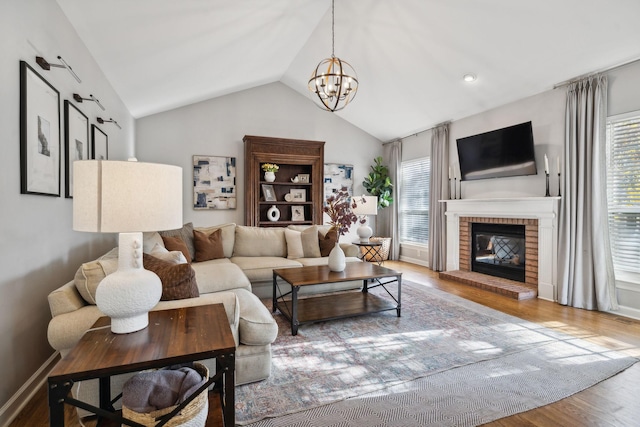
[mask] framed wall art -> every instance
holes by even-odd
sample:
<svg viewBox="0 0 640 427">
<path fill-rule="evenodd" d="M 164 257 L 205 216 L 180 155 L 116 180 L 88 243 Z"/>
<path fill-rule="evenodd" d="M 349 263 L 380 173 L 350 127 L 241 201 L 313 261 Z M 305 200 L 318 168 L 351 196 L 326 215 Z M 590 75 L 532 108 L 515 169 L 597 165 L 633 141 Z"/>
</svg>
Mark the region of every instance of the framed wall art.
<svg viewBox="0 0 640 427">
<path fill-rule="evenodd" d="M 60 167 L 61 163 L 60 152 L 61 148 L 60 133 L 60 111 L 59 92 L 24 61 L 20 61 L 20 148 L 21 194 L 36 194 L 60 197 Z"/>
<path fill-rule="evenodd" d="M 290 202 L 306 202 L 306 190 L 304 189 L 292 189 L 290 190 L 291 198 Z"/>
<path fill-rule="evenodd" d="M 108 160 L 108 138 L 107 134 L 103 132 L 100 128 L 92 124 L 91 128 L 92 140 L 91 158 L 97 160 Z"/>
<path fill-rule="evenodd" d="M 349 195 L 353 196 L 353 165 L 341 164 L 324 164 L 324 198 L 325 202 L 330 195 L 338 192 L 342 187 L 346 187 Z"/>
<path fill-rule="evenodd" d="M 65 100 L 64 105 L 65 125 L 64 123 L 65 135 L 65 197 L 72 198 L 73 194 L 73 162 L 77 160 L 85 160 L 89 159 L 89 125 L 88 118 L 74 105 L 70 101 Z"/>
<path fill-rule="evenodd" d="M 218 209 L 216 210 L 236 209 L 237 202 L 236 187 L 236 157 L 230 157 L 193 155 L 194 210 Z"/>
</svg>

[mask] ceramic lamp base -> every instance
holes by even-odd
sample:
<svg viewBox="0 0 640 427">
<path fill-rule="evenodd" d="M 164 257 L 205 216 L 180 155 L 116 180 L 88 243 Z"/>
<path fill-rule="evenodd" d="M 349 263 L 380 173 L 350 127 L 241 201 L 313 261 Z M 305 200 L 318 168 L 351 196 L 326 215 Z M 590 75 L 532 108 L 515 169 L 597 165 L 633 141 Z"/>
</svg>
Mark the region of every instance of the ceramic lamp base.
<svg viewBox="0 0 640 427">
<path fill-rule="evenodd" d="M 361 225 L 357 230 L 357 234 L 361 243 L 369 243 L 369 240 L 373 233 L 372 229 L 369 226 L 365 225 Z"/>
<path fill-rule="evenodd" d="M 118 270 L 107 276 L 101 281 L 96 290 L 96 304 L 103 313 L 111 318 L 111 331 L 118 334 L 129 333 L 143 329 L 148 326 L 148 312 L 159 303 L 162 292 L 161 281 L 157 275 L 143 268 L 142 257 L 142 233 L 119 233 L 119 249 Z"/>
</svg>

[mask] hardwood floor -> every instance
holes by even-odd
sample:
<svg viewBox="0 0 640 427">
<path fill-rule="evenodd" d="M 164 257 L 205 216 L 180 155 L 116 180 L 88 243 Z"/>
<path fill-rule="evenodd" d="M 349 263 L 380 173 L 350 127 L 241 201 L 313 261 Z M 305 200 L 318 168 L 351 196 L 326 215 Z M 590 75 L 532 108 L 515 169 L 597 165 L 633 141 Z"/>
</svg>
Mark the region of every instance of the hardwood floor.
<svg viewBox="0 0 640 427">
<path fill-rule="evenodd" d="M 384 265 L 403 272 L 403 279 L 442 290 L 506 313 L 598 344 L 640 358 L 640 322 L 615 315 L 566 307 L 547 301 L 536 299 L 519 301 L 466 285 L 439 279 L 437 274 L 426 268 L 408 263 L 388 261 Z M 604 426 L 619 427 L 640 425 L 640 405 L 637 400 L 640 389 L 640 363 L 623 372 L 588 389 L 550 405 L 501 419 L 485 425 L 493 427 L 554 426 Z M 31 427 L 48 426 L 48 412 L 46 388 L 43 388 L 27 405 L 20 415 L 8 427 Z M 80 427 L 69 408 L 66 426 Z M 219 420 L 212 420 L 206 424 L 214 427 L 221 425 Z"/>
</svg>

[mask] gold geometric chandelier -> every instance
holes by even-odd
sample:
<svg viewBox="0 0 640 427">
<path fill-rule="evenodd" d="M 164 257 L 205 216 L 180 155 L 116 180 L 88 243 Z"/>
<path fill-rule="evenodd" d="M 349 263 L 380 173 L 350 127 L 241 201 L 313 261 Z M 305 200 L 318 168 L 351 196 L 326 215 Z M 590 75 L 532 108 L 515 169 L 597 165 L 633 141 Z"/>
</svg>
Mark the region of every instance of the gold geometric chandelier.
<svg viewBox="0 0 640 427">
<path fill-rule="evenodd" d="M 316 105 L 321 108 L 328 111 L 334 112 L 342 109 L 352 101 L 356 94 L 358 89 L 358 80 L 354 69 L 349 63 L 335 56 L 335 25 L 334 0 L 332 0 L 332 54 L 330 58 L 323 59 L 317 66 L 308 82 L 308 87 L 310 94 Z"/>
</svg>

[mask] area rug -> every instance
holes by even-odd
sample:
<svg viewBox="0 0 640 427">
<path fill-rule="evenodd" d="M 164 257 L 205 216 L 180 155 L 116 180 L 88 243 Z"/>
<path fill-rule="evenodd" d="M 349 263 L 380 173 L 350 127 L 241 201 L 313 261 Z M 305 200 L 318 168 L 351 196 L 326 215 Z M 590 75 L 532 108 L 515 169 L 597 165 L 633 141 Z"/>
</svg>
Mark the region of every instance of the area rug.
<svg viewBox="0 0 640 427">
<path fill-rule="evenodd" d="M 291 336 L 290 326 L 280 314 L 274 314 L 281 330 L 273 346 L 272 374 L 266 381 L 236 387 L 236 423 L 253 427 L 290 426 L 320 426 L 431 425 L 476 425 L 553 402 L 589 387 L 633 365 L 636 359 L 505 314 L 441 291 L 404 281 L 402 297 L 402 318 L 397 318 L 394 311 L 348 319 L 301 326 L 297 336 Z M 378 288 L 372 292 L 385 292 Z"/>
</svg>

